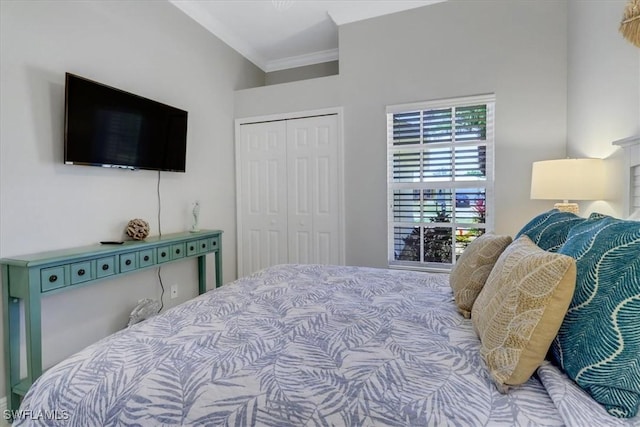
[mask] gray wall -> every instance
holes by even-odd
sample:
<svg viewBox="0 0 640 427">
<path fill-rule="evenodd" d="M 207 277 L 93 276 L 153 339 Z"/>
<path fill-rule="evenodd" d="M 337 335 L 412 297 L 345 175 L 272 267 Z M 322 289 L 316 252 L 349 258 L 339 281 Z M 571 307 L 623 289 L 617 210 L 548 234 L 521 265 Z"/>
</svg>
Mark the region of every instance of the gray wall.
<svg viewBox="0 0 640 427">
<path fill-rule="evenodd" d="M 64 72 L 68 71 L 188 110 L 189 114 L 187 173 L 162 173 L 162 232 L 167 233 L 185 230 L 190 224 L 190 206 L 198 198 L 201 203 L 201 227 L 223 229 L 224 281 L 234 280 L 236 271 L 233 112 L 234 90 L 264 84 L 264 73 L 198 25 L 171 4 L 163 1 L 19 2 L 1 1 L 0 6 L 0 122 L 0 253 L 2 257 L 91 244 L 103 240 L 120 238 L 127 220 L 138 217 L 150 221 L 153 235 L 158 233 L 156 188 L 158 172 L 106 170 L 100 168 L 63 165 Z M 128 314 L 141 297 L 159 298 L 160 290 L 154 269 L 44 298 L 42 304 L 45 367 L 52 364 L 126 325 Z M 165 293 L 165 303 L 169 306 L 194 296 L 197 288 L 196 261 L 187 261 L 162 268 L 165 287 L 178 283 L 180 297 L 172 301 Z M 0 373 L 0 396 L 4 395 L 4 369 Z"/>
<path fill-rule="evenodd" d="M 337 60 L 317 64 L 270 72 L 266 73 L 265 78 L 265 84 L 268 85 L 278 84 L 310 79 L 335 75 L 339 74 L 339 63 Z"/>
<path fill-rule="evenodd" d="M 513 234 L 534 214 L 550 206 L 548 202 L 529 200 L 531 162 L 536 160 L 562 157 L 566 154 L 567 8 L 565 1 L 487 1 L 473 2 L 452 0 L 431 6 L 351 24 L 340 27 L 340 74 L 336 77 L 240 91 L 236 93 L 235 117 L 246 117 L 335 106 L 344 106 L 344 118 L 346 225 L 346 260 L 348 264 L 384 267 L 387 263 L 386 125 L 385 106 L 395 104 L 487 93 L 496 93 L 496 232 Z"/>
<path fill-rule="evenodd" d="M 626 215 L 623 210 L 625 196 L 622 169 L 625 163 L 623 150 L 612 145 L 614 141 L 640 134 L 640 50 L 622 37 L 617 30 L 626 2 L 622 0 L 590 1 L 571 0 L 569 4 L 568 65 L 568 155 L 572 157 L 595 157 L 607 159 L 609 196 L 607 201 L 580 203 L 583 209 L 615 215 Z"/>
<path fill-rule="evenodd" d="M 319 109 L 341 105 L 342 99 L 340 91 L 341 75 L 320 78 L 283 84 L 240 90 L 235 92 L 235 104 L 236 118 L 251 117 L 263 115 L 284 113 L 315 109 Z"/>
</svg>

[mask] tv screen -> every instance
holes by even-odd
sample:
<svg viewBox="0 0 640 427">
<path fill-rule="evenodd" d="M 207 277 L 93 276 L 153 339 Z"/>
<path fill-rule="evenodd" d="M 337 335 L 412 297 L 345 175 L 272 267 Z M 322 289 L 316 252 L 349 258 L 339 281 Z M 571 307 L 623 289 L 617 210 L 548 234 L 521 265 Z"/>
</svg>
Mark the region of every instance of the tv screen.
<svg viewBox="0 0 640 427">
<path fill-rule="evenodd" d="M 65 164 L 74 164 L 133 169 L 140 169 L 185 172 L 186 154 L 187 112 L 183 110 L 92 81 L 66 72 L 65 111 L 65 141 L 64 160 Z"/>
</svg>

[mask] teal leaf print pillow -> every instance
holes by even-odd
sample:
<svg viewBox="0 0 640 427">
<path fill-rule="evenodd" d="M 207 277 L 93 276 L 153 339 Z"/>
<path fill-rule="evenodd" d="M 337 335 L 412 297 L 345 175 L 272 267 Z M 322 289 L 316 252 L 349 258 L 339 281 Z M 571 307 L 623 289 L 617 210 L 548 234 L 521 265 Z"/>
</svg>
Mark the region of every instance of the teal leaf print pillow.
<svg viewBox="0 0 640 427">
<path fill-rule="evenodd" d="M 514 239 L 514 241 L 522 235 L 527 235 L 539 248 L 553 252 L 557 252 L 560 247 L 564 244 L 572 227 L 587 220 L 569 212 L 560 212 L 557 208 L 543 213 L 535 217 L 521 229 Z"/>
<path fill-rule="evenodd" d="M 636 416 L 640 403 L 640 222 L 623 220 L 604 216 L 593 216 L 589 219 L 571 229 L 566 242 L 558 252 L 576 258 L 577 273 L 576 288 L 573 298 L 558 334 L 551 348 L 553 356 L 563 369 L 579 386 L 585 390 L 612 415 L 624 418 Z"/>
</svg>

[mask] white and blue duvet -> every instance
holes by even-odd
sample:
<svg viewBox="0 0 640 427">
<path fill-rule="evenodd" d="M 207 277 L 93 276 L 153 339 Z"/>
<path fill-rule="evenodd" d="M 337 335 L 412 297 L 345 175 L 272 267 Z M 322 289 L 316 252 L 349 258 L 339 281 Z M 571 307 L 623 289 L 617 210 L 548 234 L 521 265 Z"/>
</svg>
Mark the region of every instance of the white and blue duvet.
<svg viewBox="0 0 640 427">
<path fill-rule="evenodd" d="M 46 371 L 30 389 L 21 407 L 30 414 L 53 410 L 66 415 L 57 420 L 18 418 L 13 425 L 117 426 L 126 425 L 155 426 L 453 426 L 520 426 L 601 425 L 639 425 L 637 418 L 625 421 L 612 418 L 554 367 L 546 363 L 537 376 L 507 394 L 500 394 L 491 382 L 478 351 L 480 344 L 469 320 L 463 318 L 455 308 L 447 275 L 348 267 L 287 265 L 270 268 L 195 298 L 162 314 L 104 339 Z"/>
</svg>

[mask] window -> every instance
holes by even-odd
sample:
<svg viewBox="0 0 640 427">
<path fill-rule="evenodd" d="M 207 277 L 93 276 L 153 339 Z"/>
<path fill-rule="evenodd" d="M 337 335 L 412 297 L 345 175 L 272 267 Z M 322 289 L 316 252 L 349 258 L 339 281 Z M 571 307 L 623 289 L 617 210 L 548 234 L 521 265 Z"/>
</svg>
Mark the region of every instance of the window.
<svg viewBox="0 0 640 427">
<path fill-rule="evenodd" d="M 491 228 L 493 220 L 493 159 L 495 99 L 493 95 L 444 100 L 387 107 L 388 153 L 388 241 L 390 266 L 413 268 L 450 268 L 471 241 Z"/>
</svg>

